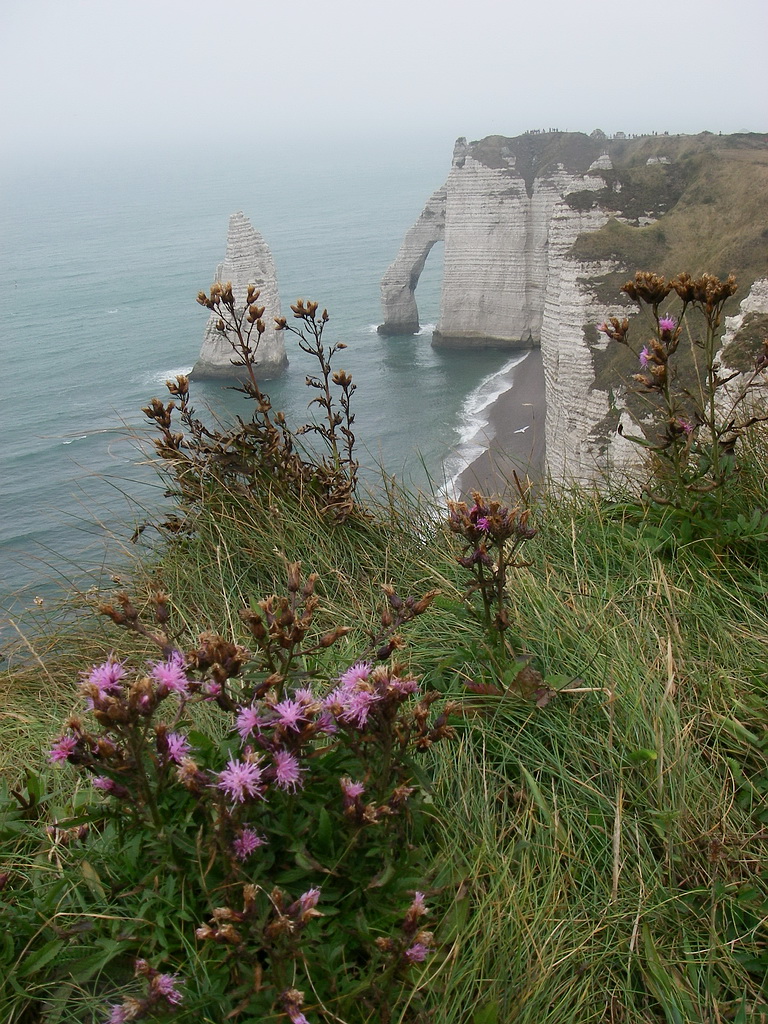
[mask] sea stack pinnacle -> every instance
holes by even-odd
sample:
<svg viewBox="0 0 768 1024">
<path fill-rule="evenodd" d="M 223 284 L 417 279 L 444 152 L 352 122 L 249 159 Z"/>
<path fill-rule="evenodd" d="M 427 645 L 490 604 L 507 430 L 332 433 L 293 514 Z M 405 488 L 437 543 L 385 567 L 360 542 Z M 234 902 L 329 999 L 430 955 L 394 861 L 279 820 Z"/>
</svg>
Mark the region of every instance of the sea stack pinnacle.
<svg viewBox="0 0 768 1024">
<path fill-rule="evenodd" d="M 230 216 L 225 260 L 216 268 L 215 282 L 231 282 L 238 310 L 243 310 L 249 285 L 254 285 L 260 292 L 258 303 L 266 307 L 263 319 L 267 327 L 256 348 L 255 372 L 259 378 L 275 377 L 287 366 L 283 334 L 274 330 L 274 318 L 281 315 L 277 278 L 272 254 L 262 236 L 251 224 L 241 211 Z M 232 365 L 235 354 L 227 336 L 215 328 L 219 315 L 213 314 L 207 323 L 199 357 L 190 374 L 195 379 L 236 380 L 244 374 L 243 368 Z M 257 337 L 254 330 L 253 341 Z"/>
</svg>

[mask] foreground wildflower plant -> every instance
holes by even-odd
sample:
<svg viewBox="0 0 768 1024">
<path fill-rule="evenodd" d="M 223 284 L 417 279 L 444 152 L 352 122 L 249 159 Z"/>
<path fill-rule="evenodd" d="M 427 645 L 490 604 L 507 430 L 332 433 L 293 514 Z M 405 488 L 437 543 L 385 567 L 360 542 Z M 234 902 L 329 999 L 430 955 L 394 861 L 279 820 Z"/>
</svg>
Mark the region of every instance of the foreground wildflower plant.
<svg viewBox="0 0 768 1024">
<path fill-rule="evenodd" d="M 498 500 L 488 498 L 477 492 L 473 492 L 473 503 L 470 507 L 466 502 L 449 502 L 448 528 L 461 539 L 464 553 L 456 559 L 474 578 L 466 593 L 467 600 L 477 593 L 481 596 L 484 622 L 489 631 L 496 631 L 500 637 L 510 624 L 508 585 L 510 572 L 530 564 L 520 560 L 518 552 L 525 542 L 535 537 L 537 531 L 529 524 L 530 509 L 526 504 L 531 487 L 522 485 L 518 479 L 520 502 L 511 508 Z"/>
<path fill-rule="evenodd" d="M 114 821 L 125 843 L 139 837 L 149 873 L 177 871 L 195 887 L 199 917 L 193 936 L 224 977 L 231 1004 L 254 1017 L 281 1010 L 293 1021 L 332 1020 L 352 989 L 356 1000 L 393 1004 L 415 966 L 425 964 L 436 949 L 422 892 L 408 893 L 408 881 L 422 856 L 408 838 L 417 826 L 426 791 L 413 757 L 454 734 L 449 718 L 459 707 L 422 688 L 418 678 L 388 656 L 402 643 L 393 630 L 426 610 L 434 595 L 402 599 L 389 587 L 377 652 L 329 676 L 326 651 L 346 635 L 346 629 L 315 633 L 316 581 L 293 562 L 287 566 L 287 590 L 243 610 L 242 619 L 253 640 L 249 647 L 206 633 L 195 650 L 176 649 L 167 631 L 167 594 L 150 601 L 155 622 L 146 622 L 124 594 L 101 609 L 111 620 L 155 643 L 163 657 L 140 667 L 111 657 L 82 674 L 83 714 L 71 716 L 51 749 L 51 761 L 71 764 L 88 777 L 106 818 Z M 136 975 L 147 979 L 148 995 L 113 1004 L 106 1019 L 119 1022 L 144 1018 L 161 1006 L 172 1010 L 186 994 L 185 970 L 162 973 L 139 958 Z M 222 715 L 224 730 L 202 730 L 197 719 L 205 707 Z"/>
<path fill-rule="evenodd" d="M 735 391 L 727 388 L 739 373 L 724 373 L 716 355 L 723 307 L 736 290 L 736 282 L 732 275 L 723 281 L 707 273 L 696 279 L 684 272 L 670 279 L 647 272 L 637 273 L 621 290 L 652 315 L 653 334 L 637 354 L 639 371 L 632 376 L 637 393 L 645 399 L 652 420 L 644 436 L 629 437 L 651 455 L 651 478 L 644 491 L 654 505 L 687 511 L 689 519 L 702 513 L 714 522 L 720 517 L 723 487 L 738 469 L 737 448 L 740 437 L 752 424 L 767 419 L 768 415 L 751 401 L 757 389 L 766 387 L 765 360 L 758 356 L 754 372 L 741 381 Z M 612 340 L 632 349 L 629 321 L 613 317 L 598 326 L 598 330 Z M 684 366 L 680 346 L 686 331 L 690 341 L 690 357 Z M 674 298 L 676 306 L 663 310 Z"/>
<path fill-rule="evenodd" d="M 144 958 L 135 961 L 135 975 L 137 979 L 143 979 L 146 985 L 146 994 L 142 997 L 129 996 L 120 1003 L 111 1005 L 106 1024 L 125 1024 L 150 1016 L 163 1009 L 175 1009 L 181 1005 L 184 999 L 177 976 L 161 972 L 153 968 Z"/>
<path fill-rule="evenodd" d="M 231 282 L 213 284 L 209 293 L 200 292 L 196 300 L 218 318 L 216 328 L 232 345 L 233 376 L 239 377 L 239 389 L 252 401 L 254 411 L 249 421 L 239 419 L 232 430 L 208 429 L 192 408 L 189 379 L 182 375 L 165 383 L 172 399 L 165 403 L 156 397 L 142 411 L 160 432 L 154 447 L 170 468 L 183 512 L 195 506 L 210 486 L 233 486 L 250 491 L 266 484 L 282 488 L 285 493 L 314 498 L 319 508 L 338 520 L 347 518 L 354 511 L 358 469 L 352 398 L 357 388 L 348 372 L 331 367 L 335 355 L 347 347 L 342 341 L 329 346 L 322 339 L 330 318 L 326 309 L 318 313 L 319 303 L 300 299 L 291 306 L 296 326 L 284 317 L 275 318 L 276 329 L 296 335 L 300 350 L 312 357 L 320 367 L 319 374 L 307 374 L 306 386 L 316 393 L 308 405 L 320 408 L 322 416 L 292 430 L 283 413 L 274 409 L 256 374 L 258 346 L 265 331 L 265 307 L 259 304 L 259 291 L 250 285 L 244 300 L 234 295 Z M 172 516 L 165 525 L 174 532 L 182 528 L 183 520 Z M 305 436 L 319 439 L 319 450 L 301 442 Z"/>
</svg>

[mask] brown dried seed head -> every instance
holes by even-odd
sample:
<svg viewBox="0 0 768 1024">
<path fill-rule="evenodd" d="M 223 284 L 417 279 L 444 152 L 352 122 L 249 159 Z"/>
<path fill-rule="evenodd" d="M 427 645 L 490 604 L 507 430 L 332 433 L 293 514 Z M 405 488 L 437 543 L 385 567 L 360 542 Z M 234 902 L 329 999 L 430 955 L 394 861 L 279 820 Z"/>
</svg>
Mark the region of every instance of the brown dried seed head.
<svg viewBox="0 0 768 1024">
<path fill-rule="evenodd" d="M 671 286 L 685 303 L 689 303 L 693 301 L 695 296 L 694 282 L 689 273 L 682 272 L 673 277 L 670 282 Z"/>
<path fill-rule="evenodd" d="M 105 616 L 110 617 L 115 624 L 122 625 L 126 623 L 126 618 L 123 613 L 110 604 L 100 604 L 97 609 L 98 613 Z"/>
<path fill-rule="evenodd" d="M 646 271 L 636 272 L 634 279 L 626 283 L 621 290 L 635 301 L 641 301 L 656 306 L 666 297 L 673 288 L 673 284 L 669 282 L 662 276 Z"/>
<path fill-rule="evenodd" d="M 322 648 L 326 648 L 331 646 L 344 636 L 351 631 L 351 627 L 346 627 L 340 626 L 322 636 L 318 644 Z"/>
</svg>

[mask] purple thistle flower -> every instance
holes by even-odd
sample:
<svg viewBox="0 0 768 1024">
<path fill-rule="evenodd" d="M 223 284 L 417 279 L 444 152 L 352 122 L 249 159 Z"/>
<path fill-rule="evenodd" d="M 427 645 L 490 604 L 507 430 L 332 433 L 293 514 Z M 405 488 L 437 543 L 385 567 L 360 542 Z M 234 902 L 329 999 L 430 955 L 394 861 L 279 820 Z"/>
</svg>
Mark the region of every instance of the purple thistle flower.
<svg viewBox="0 0 768 1024">
<path fill-rule="evenodd" d="M 126 674 L 123 664 L 110 657 L 105 663 L 93 667 L 87 676 L 86 681 L 97 688 L 101 697 L 107 694 L 118 694 L 121 690 L 120 681 Z"/>
<path fill-rule="evenodd" d="M 483 516 L 479 516 L 475 524 L 476 529 L 485 532 L 489 532 L 490 528 L 490 523 L 487 517 Z"/>
<path fill-rule="evenodd" d="M 217 786 L 235 801 L 244 802 L 247 797 L 262 796 L 261 790 L 261 779 L 263 771 L 258 762 L 249 762 L 237 761 L 230 758 L 227 768 L 218 773 L 219 780 Z"/>
<path fill-rule="evenodd" d="M 130 1019 L 128 1015 L 129 1009 L 123 1004 L 116 1004 L 111 1007 L 110 1017 L 107 1020 L 107 1024 L 126 1024 Z"/>
<path fill-rule="evenodd" d="M 312 888 L 304 893 L 288 907 L 286 914 L 299 924 L 306 924 L 311 918 L 323 916 L 320 912 L 315 909 L 319 900 L 321 893 L 319 888 Z"/>
<path fill-rule="evenodd" d="M 161 687 L 165 687 L 169 691 L 173 691 L 188 697 L 188 687 L 189 681 L 186 675 L 184 659 L 180 652 L 174 652 L 166 662 L 158 662 L 153 665 L 150 673 L 152 677 Z"/>
<path fill-rule="evenodd" d="M 232 847 L 236 857 L 244 862 L 256 849 L 266 844 L 266 840 L 249 827 L 245 827 L 240 830 L 240 834 L 233 840 Z"/>
<path fill-rule="evenodd" d="M 662 333 L 674 331 L 677 326 L 677 320 L 671 316 L 666 316 L 661 318 L 658 322 L 659 329 Z"/>
<path fill-rule="evenodd" d="M 320 888 L 314 887 L 299 896 L 299 906 L 302 916 L 310 910 L 314 909 L 319 901 L 321 893 Z"/>
<path fill-rule="evenodd" d="M 157 974 L 152 979 L 150 983 L 150 996 L 155 998 L 160 997 L 164 998 L 169 1006 L 178 1006 L 183 1000 L 183 994 L 177 990 L 177 975 L 163 974 Z"/>
<path fill-rule="evenodd" d="M 412 964 L 423 962 L 432 951 L 428 946 L 420 942 L 416 942 L 404 952 L 404 956 L 407 961 Z"/>
<path fill-rule="evenodd" d="M 339 714 L 342 709 L 348 695 L 346 690 L 339 686 L 328 693 L 323 700 L 323 706 L 327 713 Z"/>
<path fill-rule="evenodd" d="M 409 909 L 409 912 L 420 917 L 428 912 L 425 904 L 425 896 L 423 892 L 419 891 L 414 891 L 414 898 Z"/>
<path fill-rule="evenodd" d="M 180 733 L 176 732 L 170 732 L 165 737 L 167 748 L 167 756 L 169 760 L 176 764 L 181 764 L 182 760 L 190 753 L 190 745 L 187 737 Z"/>
<path fill-rule="evenodd" d="M 86 704 L 87 708 L 92 709 L 99 703 L 103 703 L 108 696 L 119 696 L 123 693 L 120 681 L 126 674 L 122 663 L 114 660 L 111 655 L 105 663 L 93 667 L 81 680 L 80 686 L 85 692 L 87 697 Z"/>
<path fill-rule="evenodd" d="M 639 355 L 639 360 L 641 367 L 646 368 L 650 360 L 651 353 L 649 349 L 645 346 L 641 351 Z"/>
<path fill-rule="evenodd" d="M 292 1024 L 310 1024 L 304 1013 L 300 1011 L 288 1011 L 288 1015 Z"/>
<path fill-rule="evenodd" d="M 324 709 L 318 716 L 315 721 L 315 726 L 316 734 L 325 734 L 332 735 L 338 731 L 336 723 L 330 711 Z"/>
<path fill-rule="evenodd" d="M 309 688 L 299 688 L 295 690 L 294 696 L 297 701 L 304 705 L 315 703 L 316 698 Z"/>
<path fill-rule="evenodd" d="M 358 662 L 349 668 L 340 676 L 339 681 L 342 688 L 352 688 L 359 682 L 367 680 L 372 667 L 370 662 Z"/>
<path fill-rule="evenodd" d="M 388 682 L 388 688 L 398 694 L 405 696 L 412 694 L 418 690 L 418 682 L 414 679 L 401 679 L 397 677 L 391 677 Z"/>
<path fill-rule="evenodd" d="M 675 422 L 679 429 L 685 433 L 686 435 L 690 435 L 693 431 L 694 428 L 692 423 L 684 419 L 678 418 Z"/>
<path fill-rule="evenodd" d="M 130 798 L 130 791 L 124 786 L 110 778 L 105 776 L 94 776 L 91 781 L 94 788 L 105 793 L 110 794 L 119 799 Z"/>
<path fill-rule="evenodd" d="M 298 757 L 294 754 L 284 750 L 279 750 L 274 753 L 275 771 L 275 780 L 277 785 L 284 790 L 295 792 L 297 788 L 302 786 L 300 765 Z"/>
<path fill-rule="evenodd" d="M 273 709 L 278 716 L 277 723 L 285 729 L 291 729 L 298 732 L 302 727 L 302 723 L 306 722 L 306 710 L 303 704 L 295 700 L 289 698 L 274 705 Z"/>
<path fill-rule="evenodd" d="M 365 792 L 365 787 L 363 783 L 354 781 L 348 777 L 343 777 L 340 781 L 340 785 L 342 789 L 344 796 L 350 800 L 354 800 Z"/>
<path fill-rule="evenodd" d="M 259 730 L 264 723 L 256 708 L 251 707 L 241 707 L 238 713 L 236 726 L 237 730 L 240 735 L 243 742 L 245 742 L 251 734 Z"/>
<path fill-rule="evenodd" d="M 373 705 L 381 699 L 381 694 L 365 690 L 360 690 L 348 697 L 340 717 L 342 721 L 349 723 L 359 728 L 364 728 L 367 723 L 369 714 Z"/>
<path fill-rule="evenodd" d="M 61 736 L 53 745 L 49 753 L 49 759 L 51 763 L 55 763 L 65 761 L 74 753 L 78 742 L 77 738 L 73 736 Z"/>
</svg>

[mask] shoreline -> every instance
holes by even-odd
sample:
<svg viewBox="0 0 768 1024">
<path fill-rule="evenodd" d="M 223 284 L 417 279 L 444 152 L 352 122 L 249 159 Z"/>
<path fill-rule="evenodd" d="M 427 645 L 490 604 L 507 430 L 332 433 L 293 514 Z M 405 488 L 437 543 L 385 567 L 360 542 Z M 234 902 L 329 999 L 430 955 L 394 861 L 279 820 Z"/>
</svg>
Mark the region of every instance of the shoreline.
<svg viewBox="0 0 768 1024">
<path fill-rule="evenodd" d="M 490 497 L 504 497 L 510 490 L 513 470 L 521 476 L 527 475 L 535 482 L 542 479 L 545 469 L 545 387 L 541 349 L 535 347 L 511 372 L 511 386 L 490 406 L 488 434 L 485 450 L 459 474 L 455 490 L 464 501 L 475 489 Z"/>
</svg>

